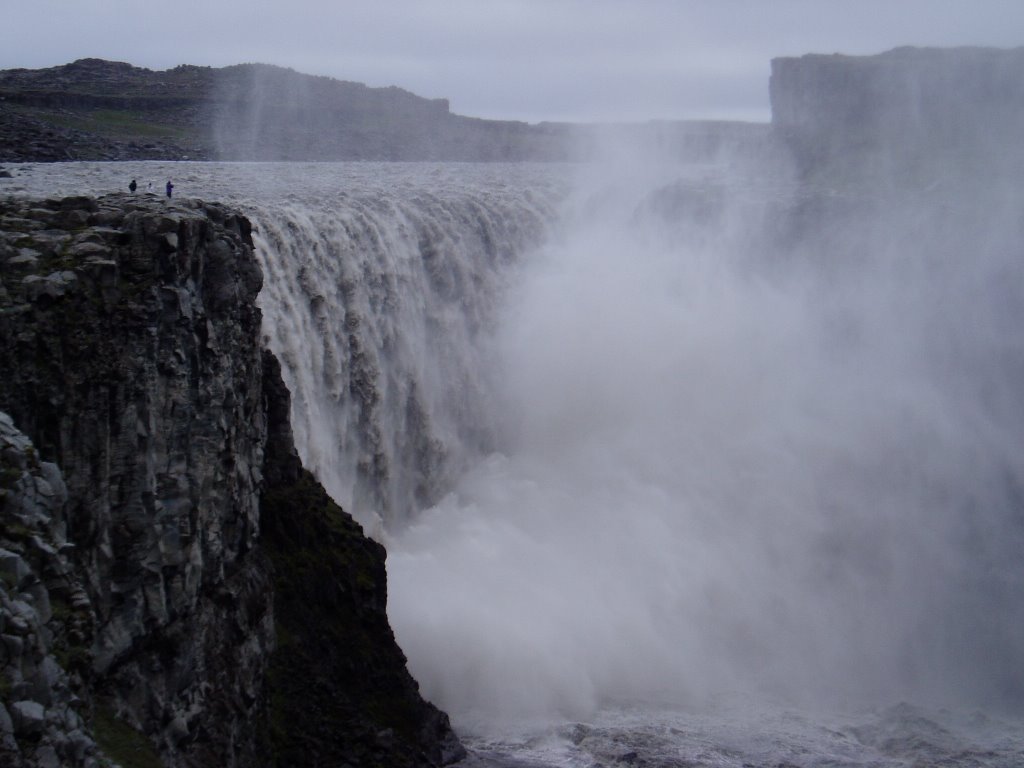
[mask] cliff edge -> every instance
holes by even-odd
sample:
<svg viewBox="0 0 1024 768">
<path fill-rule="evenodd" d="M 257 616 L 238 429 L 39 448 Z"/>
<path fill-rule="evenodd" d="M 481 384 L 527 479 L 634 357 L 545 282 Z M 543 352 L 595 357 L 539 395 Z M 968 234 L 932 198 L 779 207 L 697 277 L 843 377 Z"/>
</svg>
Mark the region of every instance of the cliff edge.
<svg viewBox="0 0 1024 768">
<path fill-rule="evenodd" d="M 439 765 L 462 754 L 445 716 L 421 699 L 387 623 L 384 554 L 300 466 L 290 437 L 288 394 L 273 356 L 261 349 L 255 297 L 262 284 L 247 219 L 219 205 L 193 200 L 167 201 L 152 195 L 0 201 L 0 371 L 0 457 L 0 757 L 11 766 L 92 766 L 110 758 L 125 766 Z"/>
</svg>

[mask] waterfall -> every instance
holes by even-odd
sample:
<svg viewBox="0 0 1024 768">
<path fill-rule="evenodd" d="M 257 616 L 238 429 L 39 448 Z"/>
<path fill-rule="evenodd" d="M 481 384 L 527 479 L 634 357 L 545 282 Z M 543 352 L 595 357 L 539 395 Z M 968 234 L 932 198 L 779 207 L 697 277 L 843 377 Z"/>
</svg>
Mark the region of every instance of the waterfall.
<svg viewBox="0 0 1024 768">
<path fill-rule="evenodd" d="M 495 178 L 454 186 L 438 171 L 417 184 L 407 176 L 399 187 L 384 188 L 374 183 L 257 208 L 252 215 L 256 228 L 255 241 L 266 279 L 261 299 L 268 345 L 280 357 L 286 382 L 293 395 L 293 427 L 303 460 L 336 499 L 375 533 L 404 525 L 415 512 L 435 504 L 473 460 L 494 450 L 488 338 L 495 332 L 496 310 L 522 255 L 539 244 L 551 226 L 559 193 L 556 184 L 545 180 L 538 186 L 509 186 L 499 172 Z"/>
<path fill-rule="evenodd" d="M 388 544 L 391 622 L 425 692 L 466 728 L 524 718 L 581 717 L 613 700 L 696 701 L 730 690 L 803 700 L 1007 702 L 1021 693 L 1024 610 L 1014 597 L 1024 586 L 1021 570 L 1024 409 L 1020 405 L 1024 290 L 1012 275 L 1021 233 L 1011 200 L 851 190 L 838 197 L 766 171 L 719 166 L 668 167 L 629 156 L 621 165 L 507 179 L 405 170 L 390 180 L 298 195 L 292 185 L 252 212 L 267 282 L 261 298 L 269 346 L 282 358 L 303 458 L 336 497 Z"/>
<path fill-rule="evenodd" d="M 398 532 L 389 557 L 392 623 L 423 689 L 470 731 L 525 718 L 584 718 L 616 701 L 699 703 L 728 692 L 828 704 L 900 701 L 988 705 L 1019 704 L 1024 686 L 1024 572 L 1022 568 L 1024 475 L 1024 344 L 1017 329 L 1024 314 L 1018 259 L 1023 235 L 1015 196 L 994 188 L 967 199 L 953 186 L 929 194 L 850 190 L 842 195 L 721 168 L 672 177 L 631 163 L 580 179 L 554 238 L 535 254 L 501 307 L 496 340 L 504 428 L 500 449 L 474 464 L 446 497 Z"/>
</svg>

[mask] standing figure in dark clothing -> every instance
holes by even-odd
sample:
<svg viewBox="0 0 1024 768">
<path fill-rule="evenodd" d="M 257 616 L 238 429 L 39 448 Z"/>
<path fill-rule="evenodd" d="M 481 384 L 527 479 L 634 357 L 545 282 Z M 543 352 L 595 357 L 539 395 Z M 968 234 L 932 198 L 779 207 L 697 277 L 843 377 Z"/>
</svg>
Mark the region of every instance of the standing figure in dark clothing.
<svg viewBox="0 0 1024 768">
<path fill-rule="evenodd" d="M 129 185 L 129 190 L 133 193 L 135 192 L 137 188 L 137 184 L 135 179 L 132 179 L 132 180 Z"/>
<path fill-rule="evenodd" d="M 166 194 L 168 198 L 172 198 L 172 191 L 174 186 L 169 179 L 166 185 Z"/>
</svg>

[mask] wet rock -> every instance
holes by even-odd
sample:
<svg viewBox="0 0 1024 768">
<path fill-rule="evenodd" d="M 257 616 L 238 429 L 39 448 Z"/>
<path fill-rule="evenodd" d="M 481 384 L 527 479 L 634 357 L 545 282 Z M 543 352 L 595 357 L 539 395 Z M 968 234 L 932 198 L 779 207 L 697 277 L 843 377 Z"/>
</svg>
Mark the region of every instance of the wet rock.
<svg viewBox="0 0 1024 768">
<path fill-rule="evenodd" d="M 55 747 L 48 745 L 44 745 L 35 751 L 34 758 L 38 768 L 62 768 L 62 761 L 58 756 Z"/>
<path fill-rule="evenodd" d="M 42 704 L 34 701 L 23 700 L 12 704 L 10 712 L 15 735 L 22 738 L 41 735 L 45 727 L 45 710 Z"/>
<path fill-rule="evenodd" d="M 76 258 L 82 258 L 92 256 L 104 256 L 110 254 L 110 248 L 102 244 L 94 242 L 83 242 L 72 246 L 69 250 L 69 256 Z"/>
<path fill-rule="evenodd" d="M 20 588 L 27 576 L 31 573 L 31 569 L 21 556 L 17 554 L 4 549 L 0 549 L 0 577 L 9 585 L 15 589 Z"/>
<path fill-rule="evenodd" d="M 12 751 L 17 750 L 17 745 L 14 736 L 14 726 L 13 721 L 4 703 L 0 701 L 0 754 L 4 751 Z"/>
<path fill-rule="evenodd" d="M 37 251 L 27 248 L 20 248 L 16 255 L 8 259 L 6 263 L 6 267 L 31 267 L 37 264 L 41 254 Z"/>
<path fill-rule="evenodd" d="M 38 301 L 43 298 L 54 299 L 64 296 L 66 292 L 72 289 L 77 279 L 76 273 L 69 271 L 53 272 L 48 276 L 30 275 L 22 281 L 25 290 L 25 294 L 29 301 Z"/>
</svg>

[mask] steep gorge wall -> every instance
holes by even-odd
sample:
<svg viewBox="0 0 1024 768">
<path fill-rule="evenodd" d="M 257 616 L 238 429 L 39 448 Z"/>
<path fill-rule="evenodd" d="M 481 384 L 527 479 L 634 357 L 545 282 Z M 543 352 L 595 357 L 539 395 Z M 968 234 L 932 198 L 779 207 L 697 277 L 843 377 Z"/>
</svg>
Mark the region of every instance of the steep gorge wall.
<svg viewBox="0 0 1024 768">
<path fill-rule="evenodd" d="M 9 414 L 10 453 L 0 505 L 0 548 L 10 554 L 4 609 L 25 614 L 17 660 L 5 626 L 0 689 L 0 748 L 12 765 L 93 765 L 99 754 L 89 743 L 94 731 L 101 748 L 113 749 L 110 730 L 144 733 L 167 766 L 303 765 L 310 743 L 322 764 L 435 765 L 460 753 L 445 717 L 421 700 L 387 624 L 383 555 L 298 465 L 286 416 L 289 405 L 275 360 L 259 348 L 260 314 L 254 302 L 262 282 L 246 219 L 217 205 L 144 196 L 0 202 L 0 409 Z M 66 501 L 25 516 L 22 488 L 39 488 L 35 475 L 51 479 L 50 489 L 66 486 Z M 362 664 L 357 668 L 337 651 L 312 660 L 303 645 L 326 626 L 343 647 L 358 646 Z M 349 707 L 343 718 L 302 704 L 313 689 Z M 330 535 L 295 535 L 299 526 L 331 528 Z M 297 708 L 310 734 L 291 725 Z M 50 712 L 59 703 L 78 717 Z M 321 606 L 319 595 L 336 595 Z"/>
<path fill-rule="evenodd" d="M 1006 50 L 978 48 L 927 49 L 899 48 L 876 56 L 859 56 L 810 54 L 797 58 L 777 58 L 772 61 L 770 89 L 773 128 L 788 144 L 804 173 L 816 169 L 841 170 L 878 179 L 888 176 L 908 176 L 913 180 L 941 166 L 958 175 L 979 173 L 1019 174 L 1024 167 L 1019 138 L 1024 132 L 1024 48 Z"/>
</svg>

